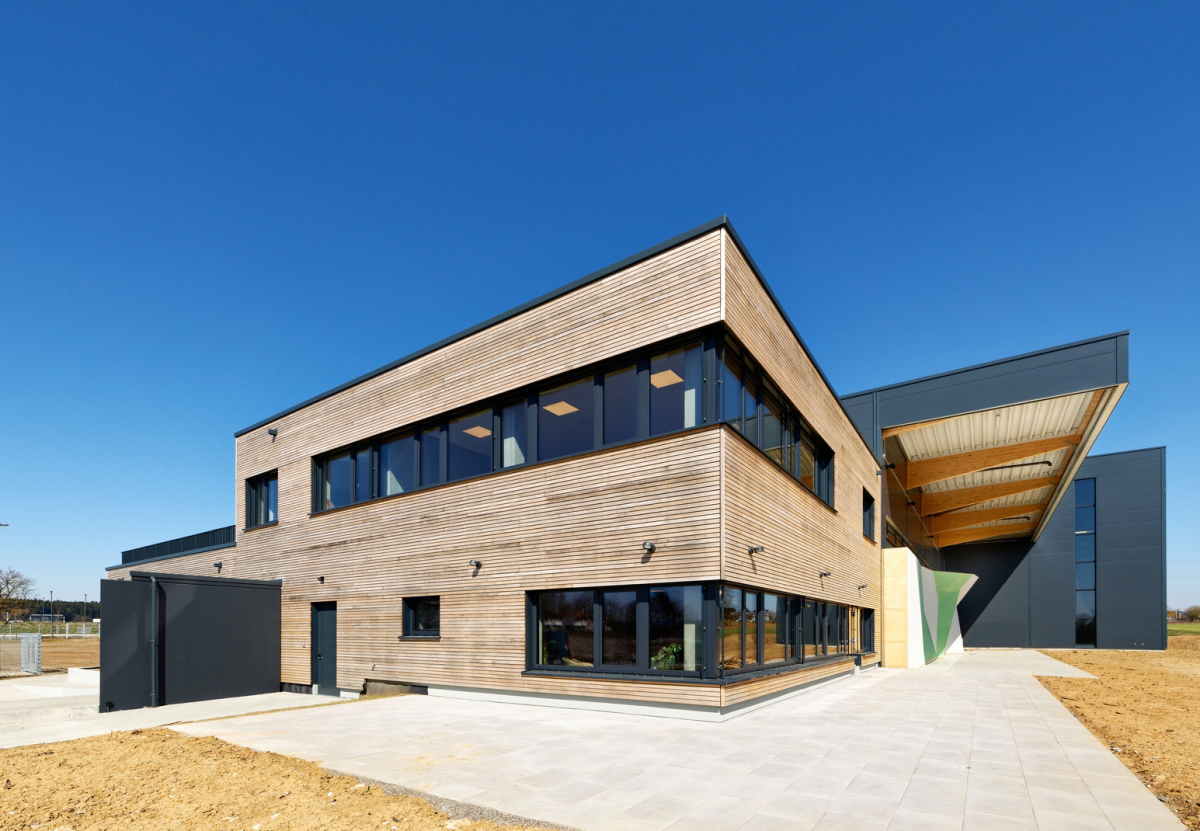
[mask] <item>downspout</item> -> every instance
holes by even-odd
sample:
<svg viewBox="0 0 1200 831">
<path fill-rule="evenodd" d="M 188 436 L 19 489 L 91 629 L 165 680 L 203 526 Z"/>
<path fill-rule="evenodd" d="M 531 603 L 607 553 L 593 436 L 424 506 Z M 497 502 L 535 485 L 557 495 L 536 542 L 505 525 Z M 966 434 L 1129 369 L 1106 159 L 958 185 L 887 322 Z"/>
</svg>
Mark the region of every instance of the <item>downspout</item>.
<svg viewBox="0 0 1200 831">
<path fill-rule="evenodd" d="M 151 605 L 151 635 L 150 642 L 151 646 L 150 657 L 150 707 L 158 707 L 158 645 L 157 641 L 158 619 L 158 594 L 156 577 L 150 576 L 152 592 Z"/>
</svg>

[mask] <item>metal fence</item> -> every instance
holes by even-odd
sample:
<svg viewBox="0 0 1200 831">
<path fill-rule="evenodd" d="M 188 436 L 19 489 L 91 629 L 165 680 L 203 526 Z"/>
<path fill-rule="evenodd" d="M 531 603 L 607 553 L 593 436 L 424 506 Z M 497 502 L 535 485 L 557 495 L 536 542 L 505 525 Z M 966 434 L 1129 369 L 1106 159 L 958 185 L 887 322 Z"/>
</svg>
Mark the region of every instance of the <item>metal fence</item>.
<svg viewBox="0 0 1200 831">
<path fill-rule="evenodd" d="M 0 622 L 0 635 L 36 634 L 50 638 L 66 638 L 95 637 L 99 636 L 101 624 L 97 622 L 81 622 L 59 623 L 41 622 L 15 621 L 13 622 Z"/>
<path fill-rule="evenodd" d="M 40 674 L 42 665 L 41 660 L 42 639 L 40 635 L 34 634 L 6 635 L 0 634 L 0 675 L 33 674 Z"/>
</svg>

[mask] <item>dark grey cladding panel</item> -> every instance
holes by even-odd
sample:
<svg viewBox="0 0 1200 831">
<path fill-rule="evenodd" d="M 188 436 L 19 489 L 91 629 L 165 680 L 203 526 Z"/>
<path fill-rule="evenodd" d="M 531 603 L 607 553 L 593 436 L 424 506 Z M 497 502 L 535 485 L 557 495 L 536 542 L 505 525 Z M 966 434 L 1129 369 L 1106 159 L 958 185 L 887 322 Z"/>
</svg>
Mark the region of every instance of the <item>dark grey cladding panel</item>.
<svg viewBox="0 0 1200 831">
<path fill-rule="evenodd" d="M 882 458 L 882 451 L 879 428 L 875 421 L 875 405 L 873 393 L 867 393 L 862 395 L 843 398 L 842 402 L 845 410 L 851 421 L 877 458 Z"/>
<path fill-rule="evenodd" d="M 979 578 L 958 606 L 965 647 L 1026 647 L 1030 645 L 1029 620 L 1029 541 L 980 545 L 962 545 L 944 549 L 945 570 L 975 574 Z"/>
<path fill-rule="evenodd" d="M 1097 647 L 1102 648 L 1135 648 L 1164 649 L 1166 645 L 1166 609 L 1165 586 L 1166 560 L 1165 520 L 1165 447 L 1088 457 L 1076 478 L 1095 478 L 1097 487 L 1096 528 L 1097 562 Z"/>
<path fill-rule="evenodd" d="M 876 394 L 878 402 L 878 428 L 884 428 L 1111 386 L 1128 382 L 1128 332 L 1105 336 L 850 395 L 842 398 L 847 411 L 860 410 Z M 860 430 L 870 429 L 871 422 L 853 417 Z"/>
<path fill-rule="evenodd" d="M 1074 548 L 1075 544 L 1074 489 L 1072 484 L 1067 490 L 1060 509 L 1051 516 L 1042 535 L 1031 551 L 1030 613 L 1032 646 L 1043 648 L 1070 648 L 1075 646 L 1075 579 Z"/>
</svg>

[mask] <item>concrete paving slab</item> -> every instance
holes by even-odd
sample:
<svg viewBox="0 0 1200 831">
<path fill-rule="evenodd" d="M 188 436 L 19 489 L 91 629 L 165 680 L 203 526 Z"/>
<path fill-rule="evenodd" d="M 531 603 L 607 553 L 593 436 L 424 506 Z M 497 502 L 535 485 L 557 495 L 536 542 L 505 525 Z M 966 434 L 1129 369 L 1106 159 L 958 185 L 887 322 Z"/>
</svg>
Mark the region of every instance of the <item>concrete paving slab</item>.
<svg viewBox="0 0 1200 831">
<path fill-rule="evenodd" d="M 938 829 L 1183 828 L 1182 824 L 1036 680 L 1035 674 L 1079 675 L 1075 669 L 1042 654 L 990 651 L 970 652 L 919 670 L 870 670 L 720 723 L 421 696 L 389 698 L 327 709 L 253 715 L 175 726 L 189 735 L 213 735 L 244 746 L 299 756 L 333 769 L 586 831 L 688 831 L 692 829 Z"/>
</svg>

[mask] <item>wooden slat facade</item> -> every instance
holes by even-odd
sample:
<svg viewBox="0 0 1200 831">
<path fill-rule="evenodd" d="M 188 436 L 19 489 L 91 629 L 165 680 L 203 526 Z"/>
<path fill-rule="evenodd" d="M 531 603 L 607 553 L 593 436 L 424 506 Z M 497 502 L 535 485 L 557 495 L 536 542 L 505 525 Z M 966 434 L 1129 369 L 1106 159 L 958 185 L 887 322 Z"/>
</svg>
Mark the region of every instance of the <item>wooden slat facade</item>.
<svg viewBox="0 0 1200 831">
<path fill-rule="evenodd" d="M 862 490 L 878 494 L 875 462 L 724 229 L 717 229 L 273 421 L 275 440 L 262 427 L 237 438 L 235 496 L 238 532 L 237 547 L 220 551 L 224 576 L 283 580 L 283 683 L 310 684 L 310 603 L 331 600 L 338 603 L 338 686 L 357 690 L 367 678 L 398 682 L 722 707 L 810 681 L 829 664 L 724 686 L 524 675 L 526 591 L 720 579 L 879 609 L 880 548 L 861 534 Z M 712 426 L 311 515 L 312 458 L 330 450 L 717 322 L 727 324 L 836 453 L 835 512 L 728 427 Z M 279 475 L 278 525 L 244 531 L 244 481 L 274 468 Z M 440 595 L 442 636 L 436 640 L 402 639 L 402 597 Z M 214 556 L 206 552 L 154 564 L 154 570 L 212 575 Z M 747 545 L 764 545 L 767 551 L 750 558 Z M 651 557 L 640 546 L 647 539 L 658 547 Z M 822 584 L 815 576 L 820 569 L 834 571 Z M 478 573 L 467 564 L 472 558 L 484 562 Z M 126 568 L 109 572 L 108 577 L 127 577 Z"/>
</svg>

